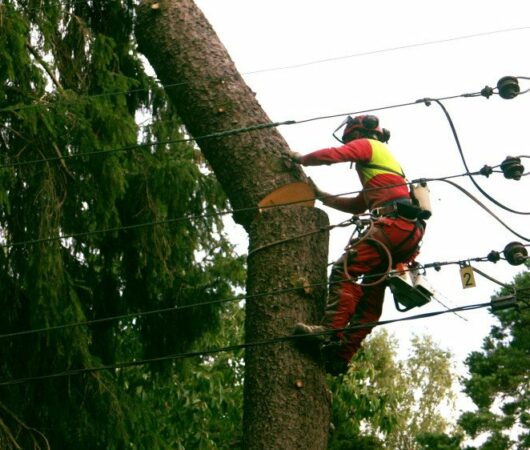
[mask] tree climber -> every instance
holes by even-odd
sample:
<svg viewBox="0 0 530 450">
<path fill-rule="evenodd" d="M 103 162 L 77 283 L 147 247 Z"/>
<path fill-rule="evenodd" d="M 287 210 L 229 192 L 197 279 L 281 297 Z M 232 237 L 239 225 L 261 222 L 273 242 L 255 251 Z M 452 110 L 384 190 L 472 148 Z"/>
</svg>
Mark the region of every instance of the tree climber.
<svg viewBox="0 0 530 450">
<path fill-rule="evenodd" d="M 397 263 L 412 263 L 419 251 L 420 242 L 424 234 L 425 224 L 411 195 L 402 169 L 385 144 L 390 136 L 390 131 L 379 127 L 378 117 L 371 115 L 362 115 L 354 118 L 348 117 L 338 130 L 345 125 L 341 146 L 321 149 L 305 155 L 293 152 L 291 158 L 304 166 L 326 165 L 344 162 L 354 163 L 363 188 L 357 197 L 333 196 L 316 188 L 318 198 L 323 204 L 341 211 L 356 215 L 369 211 L 374 219 L 372 226 L 360 239 L 352 239 L 341 258 L 334 263 L 329 280 L 329 293 L 324 317 L 320 326 L 300 323 L 295 326 L 295 334 L 310 335 L 301 342 L 320 342 L 325 366 L 328 372 L 335 375 L 346 372 L 350 360 L 360 347 L 362 340 L 371 332 L 371 327 L 339 332 L 326 338 L 321 334 L 334 329 L 340 329 L 359 324 L 364 324 L 378 321 L 381 315 L 386 283 L 386 274 L 390 268 L 395 268 Z M 362 276 L 362 282 L 356 281 Z"/>
</svg>

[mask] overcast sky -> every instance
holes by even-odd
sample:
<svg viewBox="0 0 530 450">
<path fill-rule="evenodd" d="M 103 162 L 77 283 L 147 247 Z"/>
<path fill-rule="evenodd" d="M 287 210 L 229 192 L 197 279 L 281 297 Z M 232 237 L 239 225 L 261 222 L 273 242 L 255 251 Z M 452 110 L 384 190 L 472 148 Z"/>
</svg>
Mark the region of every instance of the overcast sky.
<svg viewBox="0 0 530 450">
<path fill-rule="evenodd" d="M 427 97 L 441 97 L 479 91 L 486 85 L 493 87 L 505 75 L 530 77 L 530 61 L 527 44 L 530 40 L 530 3 L 526 0 L 487 1 L 481 0 L 430 2 L 422 0 L 356 2 L 349 0 L 314 1 L 310 0 L 196 0 L 197 4 L 213 26 L 247 83 L 256 93 L 259 102 L 272 121 L 297 120 L 352 112 L 410 102 Z M 507 230 L 461 192 L 443 182 L 433 182 L 429 184 L 433 209 L 418 262 L 423 263 L 458 261 L 485 256 L 492 250 L 500 251 L 510 242 L 523 240 Z M 461 98 L 444 102 L 455 124 L 469 168 L 473 171 L 499 164 L 508 156 L 530 155 L 528 140 L 530 93 L 509 101 L 496 97 Z M 460 174 L 465 171 L 448 123 L 439 105 L 418 105 L 377 111 L 383 126 L 391 131 L 390 148 L 401 163 L 409 179 L 441 177 Z M 462 370 L 462 362 L 470 351 L 478 349 L 493 322 L 486 309 L 461 314 L 465 320 L 452 314 L 387 326 L 401 341 L 404 355 L 410 334 L 431 334 L 438 343 L 451 351 Z M 440 271 L 428 270 L 427 277 L 442 301 L 450 307 L 486 302 L 499 289 L 498 285 L 475 273 L 477 288 L 462 289 L 458 265 L 449 265 Z M 292 150 L 304 153 L 336 144 L 331 134 L 343 118 L 334 118 L 278 128 Z M 476 180 L 493 197 L 515 210 L 530 211 L 530 176 L 518 181 L 504 179 L 501 173 L 480 178 Z M 354 191 L 360 187 L 354 171 L 346 164 L 304 169 L 322 189 L 334 193 Z M 454 180 L 479 199 L 508 225 L 524 236 L 530 236 L 530 217 L 504 211 L 485 199 L 466 178 Z M 501 261 L 497 263 L 476 263 L 476 267 L 501 282 L 510 282 L 522 269 Z M 330 239 L 330 260 L 338 258 L 352 230 L 333 230 Z M 382 320 L 406 316 L 396 311 L 388 290 Z M 410 315 L 444 309 L 434 300 L 430 305 L 410 311 Z M 244 230 L 236 227 L 232 237 L 246 253 Z M 344 220 L 348 216 L 326 208 L 332 224 Z M 520 80 L 521 90 L 530 89 L 530 81 Z M 530 171 L 530 159 L 523 159 L 526 169 Z"/>
</svg>

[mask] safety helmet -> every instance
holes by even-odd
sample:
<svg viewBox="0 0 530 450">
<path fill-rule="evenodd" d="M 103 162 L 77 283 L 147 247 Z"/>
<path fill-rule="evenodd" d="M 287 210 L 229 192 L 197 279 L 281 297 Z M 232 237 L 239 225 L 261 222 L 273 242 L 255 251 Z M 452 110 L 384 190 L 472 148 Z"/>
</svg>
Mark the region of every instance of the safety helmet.
<svg viewBox="0 0 530 450">
<path fill-rule="evenodd" d="M 377 116 L 373 115 L 360 115 L 353 118 L 349 115 L 343 122 L 335 131 L 335 132 L 344 126 L 344 131 L 341 139 L 339 139 L 342 143 L 346 143 L 354 139 L 354 131 L 360 131 L 362 136 L 369 135 L 375 135 L 380 142 L 388 142 L 390 135 L 390 131 L 384 128 L 379 128 L 379 120 Z"/>
</svg>

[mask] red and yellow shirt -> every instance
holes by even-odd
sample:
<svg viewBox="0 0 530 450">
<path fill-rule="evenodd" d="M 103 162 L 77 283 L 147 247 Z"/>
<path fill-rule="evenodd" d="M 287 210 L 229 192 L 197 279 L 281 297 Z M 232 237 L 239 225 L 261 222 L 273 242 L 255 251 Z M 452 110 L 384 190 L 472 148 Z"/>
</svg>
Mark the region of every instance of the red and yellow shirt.
<svg viewBox="0 0 530 450">
<path fill-rule="evenodd" d="M 333 202 L 335 207 L 344 211 L 354 214 L 358 214 L 392 200 L 410 198 L 408 187 L 402 169 L 385 144 L 376 140 L 363 138 L 351 141 L 342 146 L 322 149 L 303 156 L 301 162 L 305 166 L 326 165 L 343 162 L 356 162 L 356 170 L 364 190 L 356 197 L 350 198 L 336 198 Z M 365 164 L 374 166 L 365 166 Z"/>
</svg>

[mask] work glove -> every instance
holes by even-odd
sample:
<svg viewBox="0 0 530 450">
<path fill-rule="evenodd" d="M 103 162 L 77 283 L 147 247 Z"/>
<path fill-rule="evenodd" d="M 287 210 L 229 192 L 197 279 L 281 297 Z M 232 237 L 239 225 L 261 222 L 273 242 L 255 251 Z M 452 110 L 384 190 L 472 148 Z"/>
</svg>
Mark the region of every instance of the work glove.
<svg viewBox="0 0 530 450">
<path fill-rule="evenodd" d="M 303 155 L 301 153 L 290 151 L 288 151 L 288 157 L 293 161 L 299 164 L 301 164 L 302 159 Z"/>
</svg>

